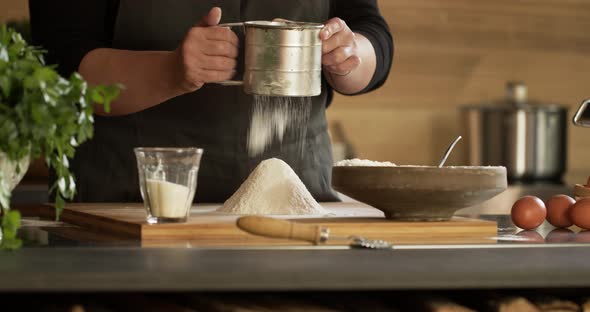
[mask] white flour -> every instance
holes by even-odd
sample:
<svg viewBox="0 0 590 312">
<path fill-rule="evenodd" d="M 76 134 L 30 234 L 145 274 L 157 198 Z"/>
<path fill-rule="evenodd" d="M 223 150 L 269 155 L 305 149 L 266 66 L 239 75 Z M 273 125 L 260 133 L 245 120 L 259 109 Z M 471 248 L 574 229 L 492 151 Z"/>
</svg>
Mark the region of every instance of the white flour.
<svg viewBox="0 0 590 312">
<path fill-rule="evenodd" d="M 351 166 L 372 167 L 394 167 L 397 165 L 391 162 L 381 162 L 355 158 L 356 159 L 341 160 L 334 164 L 334 166 Z"/>
<path fill-rule="evenodd" d="M 330 213 L 318 204 L 306 188 L 303 183 L 289 165 L 279 159 L 273 158 L 261 162 L 254 170 L 247 179 L 240 187 L 224 204 L 218 211 L 223 213 L 234 214 L 275 215 L 326 215 Z"/>
<path fill-rule="evenodd" d="M 282 143 L 283 138 L 288 128 L 294 131 L 295 140 L 301 153 L 303 153 L 304 140 L 306 135 L 307 125 L 312 105 L 310 97 L 291 97 L 269 96 L 253 95 L 254 102 L 251 121 L 248 135 L 247 146 L 248 154 L 253 157 L 261 154 L 275 141 Z"/>
<path fill-rule="evenodd" d="M 174 218 L 184 218 L 187 214 L 192 202 L 192 198 L 189 198 L 190 191 L 188 187 L 178 184 L 165 181 L 147 179 L 146 184 L 147 193 L 149 202 L 151 215 L 155 217 Z"/>
</svg>

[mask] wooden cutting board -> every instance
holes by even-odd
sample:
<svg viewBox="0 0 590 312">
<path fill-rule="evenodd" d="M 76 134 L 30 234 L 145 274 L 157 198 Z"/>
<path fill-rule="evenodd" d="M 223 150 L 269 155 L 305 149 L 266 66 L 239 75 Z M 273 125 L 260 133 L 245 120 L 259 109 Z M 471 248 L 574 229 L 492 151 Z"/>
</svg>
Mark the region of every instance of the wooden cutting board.
<svg viewBox="0 0 590 312">
<path fill-rule="evenodd" d="M 255 236 L 242 231 L 234 224 L 239 216 L 222 214 L 215 211 L 220 205 L 199 205 L 192 207 L 190 220 L 186 223 L 148 224 L 145 220 L 146 214 L 142 204 L 84 203 L 68 204 L 61 217 L 62 221 L 111 237 L 115 236 L 125 239 L 141 240 L 143 246 L 202 246 L 309 245 L 309 243 Z M 321 205 L 333 213 L 329 217 L 307 216 L 272 216 L 279 218 L 286 218 L 300 222 L 319 224 L 329 228 L 332 234 L 340 236 L 357 235 L 373 239 L 381 239 L 400 244 L 472 243 L 494 243 L 497 235 L 497 222 L 469 218 L 455 217 L 450 221 L 436 222 L 411 222 L 393 221 L 385 219 L 381 211 L 361 203 L 325 203 Z M 46 205 L 27 210 L 27 214 L 54 219 L 54 210 L 52 206 Z M 336 241 L 329 244 L 343 244 Z"/>
</svg>

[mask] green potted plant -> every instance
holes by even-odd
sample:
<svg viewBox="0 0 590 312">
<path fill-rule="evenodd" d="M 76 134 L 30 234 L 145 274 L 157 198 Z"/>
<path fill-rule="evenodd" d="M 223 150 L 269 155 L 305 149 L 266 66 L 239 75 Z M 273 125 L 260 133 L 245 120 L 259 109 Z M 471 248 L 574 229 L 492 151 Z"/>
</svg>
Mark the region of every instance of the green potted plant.
<svg viewBox="0 0 590 312">
<path fill-rule="evenodd" d="M 69 160 L 73 157 L 77 146 L 93 136 L 93 104 L 102 104 L 108 113 L 110 103 L 119 95 L 120 86 L 112 85 L 88 86 L 85 80 L 77 73 L 72 74 L 68 79 L 61 77 L 52 66 L 45 65 L 43 58 L 43 51 L 27 44 L 19 33 L 4 25 L 0 29 L 0 215 L 1 219 L 0 246 L 5 249 L 15 249 L 20 247 L 21 241 L 17 238 L 16 233 L 20 225 L 20 214 L 14 210 L 10 210 L 10 199 L 12 190 L 20 180 L 28 168 L 29 160 L 43 156 L 47 165 L 55 171 L 57 179 L 50 192 L 55 191 L 55 205 L 57 219 L 67 199 L 72 199 L 75 193 L 75 180 L 69 169 Z"/>
</svg>

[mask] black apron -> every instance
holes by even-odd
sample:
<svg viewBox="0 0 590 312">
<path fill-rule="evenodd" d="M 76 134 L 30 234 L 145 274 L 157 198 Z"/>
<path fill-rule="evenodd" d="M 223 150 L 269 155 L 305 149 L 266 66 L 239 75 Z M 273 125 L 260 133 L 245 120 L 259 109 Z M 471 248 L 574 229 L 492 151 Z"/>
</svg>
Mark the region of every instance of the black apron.
<svg viewBox="0 0 590 312">
<path fill-rule="evenodd" d="M 246 144 L 252 109 L 253 98 L 243 92 L 243 88 L 207 84 L 195 92 L 177 97 L 144 111 L 121 117 L 96 117 L 94 138 L 79 148 L 72 167 L 77 178 L 78 192 L 75 200 L 89 202 L 141 202 L 136 163 L 133 147 L 201 147 L 205 151 L 201 162 L 195 200 L 201 202 L 222 202 L 232 195 L 260 161 L 273 157 L 283 159 L 292 167 L 318 202 L 338 200 L 331 188 L 332 155 L 325 117 L 327 94 L 326 84 L 324 80 L 322 94 L 312 98 L 313 105 L 302 154 L 293 131 L 288 131 L 282 143 L 274 145 L 266 153 L 254 158 L 249 157 Z M 176 0 L 172 1 L 156 0 L 120 0 L 112 48 L 132 50 L 173 50 L 179 45 L 189 28 L 201 19 L 214 5 L 222 8 L 222 23 L 252 20 L 271 20 L 276 17 L 313 22 L 325 22 L 329 17 L 329 0 L 310 0 L 288 1 L 266 0 Z"/>
</svg>

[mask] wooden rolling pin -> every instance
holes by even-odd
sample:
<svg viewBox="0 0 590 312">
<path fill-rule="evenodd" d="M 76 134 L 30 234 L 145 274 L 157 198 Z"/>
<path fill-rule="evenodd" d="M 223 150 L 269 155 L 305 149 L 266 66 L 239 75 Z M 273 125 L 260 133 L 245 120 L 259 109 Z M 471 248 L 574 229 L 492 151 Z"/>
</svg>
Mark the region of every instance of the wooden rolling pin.
<svg viewBox="0 0 590 312">
<path fill-rule="evenodd" d="M 258 216 L 246 216 L 238 218 L 237 222 L 237 226 L 244 231 L 256 235 L 269 237 L 308 241 L 314 244 L 322 243 L 326 241 L 329 235 L 329 229 L 318 225 L 304 224 L 290 221 Z"/>
</svg>

